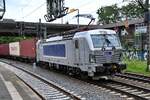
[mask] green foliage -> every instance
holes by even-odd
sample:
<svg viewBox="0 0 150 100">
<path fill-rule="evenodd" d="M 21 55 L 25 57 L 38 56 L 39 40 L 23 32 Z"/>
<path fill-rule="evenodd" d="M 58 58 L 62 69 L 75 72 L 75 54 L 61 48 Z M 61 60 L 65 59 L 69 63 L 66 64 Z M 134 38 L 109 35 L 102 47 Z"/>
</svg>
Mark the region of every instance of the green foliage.
<svg viewBox="0 0 150 100">
<path fill-rule="evenodd" d="M 0 43 L 7 43 L 19 41 L 24 39 L 28 39 L 32 37 L 19 37 L 21 36 L 16 37 L 12 36 L 0 36 Z"/>
<path fill-rule="evenodd" d="M 138 3 L 133 2 L 131 3 L 127 4 L 129 5 L 123 6 L 122 7 L 120 10 L 120 11 L 122 15 L 123 16 L 127 17 L 129 19 L 135 18 L 139 18 L 143 17 L 144 13 L 144 9 L 142 9 L 141 5 L 140 7 Z"/>
<path fill-rule="evenodd" d="M 146 72 L 147 63 L 148 62 L 139 60 L 131 59 L 133 60 L 125 59 L 124 61 L 127 65 L 127 67 L 126 71 L 129 72 L 141 74 L 150 76 L 150 72 Z"/>
<path fill-rule="evenodd" d="M 107 24 L 115 22 L 115 21 L 117 18 L 119 13 L 118 10 L 119 10 L 116 4 L 115 5 L 103 7 L 99 9 L 98 9 L 97 13 L 99 16 L 98 17 L 99 21 L 103 24 Z"/>
<path fill-rule="evenodd" d="M 125 18 L 131 19 L 134 18 L 139 18 L 143 17 L 144 13 L 144 9 L 136 2 L 130 2 L 130 3 L 119 8 L 116 4 L 111 6 L 102 7 L 97 10 L 98 17 L 100 25 L 101 24 L 106 24 L 113 23 L 118 21 L 122 21 L 126 19 Z"/>
</svg>

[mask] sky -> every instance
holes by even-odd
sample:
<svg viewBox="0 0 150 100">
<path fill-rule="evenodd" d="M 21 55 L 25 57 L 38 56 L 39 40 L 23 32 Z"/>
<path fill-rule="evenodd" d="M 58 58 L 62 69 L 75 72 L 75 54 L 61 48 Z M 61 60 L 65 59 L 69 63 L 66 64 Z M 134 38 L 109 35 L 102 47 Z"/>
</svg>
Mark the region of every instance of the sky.
<svg viewBox="0 0 150 100">
<path fill-rule="evenodd" d="M 4 16 L 4 18 L 13 19 L 17 21 L 37 22 L 39 21 L 39 18 L 41 18 L 42 22 L 46 22 L 43 16 L 46 14 L 46 0 L 6 0 L 6 12 Z M 122 0 L 65 0 L 65 6 L 71 8 L 79 9 L 79 13 L 82 14 L 92 14 L 96 19 L 95 23 L 96 23 L 98 19 L 96 18 L 98 17 L 96 13 L 97 9 L 101 7 L 111 5 L 117 3 L 118 5 L 123 4 Z M 77 19 L 73 16 L 77 15 L 77 12 L 72 12 L 74 13 L 69 14 L 66 16 L 62 18 L 56 20 L 50 23 L 64 23 L 69 22 L 69 24 L 77 24 Z M 80 19 L 80 24 L 88 24 L 89 20 L 90 21 L 89 19 L 81 18 Z"/>
</svg>

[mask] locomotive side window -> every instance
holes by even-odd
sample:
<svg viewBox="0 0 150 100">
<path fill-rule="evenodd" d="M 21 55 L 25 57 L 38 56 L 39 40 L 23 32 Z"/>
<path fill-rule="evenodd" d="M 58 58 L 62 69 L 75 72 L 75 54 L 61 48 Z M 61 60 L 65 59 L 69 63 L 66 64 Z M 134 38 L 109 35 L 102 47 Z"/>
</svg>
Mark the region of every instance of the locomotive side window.
<svg viewBox="0 0 150 100">
<path fill-rule="evenodd" d="M 78 49 L 79 47 L 79 45 L 78 40 L 75 40 L 75 48 Z"/>
</svg>

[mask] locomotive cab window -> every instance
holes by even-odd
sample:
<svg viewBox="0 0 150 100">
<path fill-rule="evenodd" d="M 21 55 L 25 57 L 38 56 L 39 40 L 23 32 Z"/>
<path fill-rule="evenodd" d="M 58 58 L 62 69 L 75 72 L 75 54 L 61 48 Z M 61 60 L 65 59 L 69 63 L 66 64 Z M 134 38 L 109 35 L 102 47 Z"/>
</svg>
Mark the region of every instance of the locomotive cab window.
<svg viewBox="0 0 150 100">
<path fill-rule="evenodd" d="M 91 36 L 94 48 L 100 48 L 104 46 L 107 47 L 114 47 L 112 46 L 117 47 L 121 46 L 121 45 L 118 38 L 115 34 L 95 34 L 91 35 Z"/>
<path fill-rule="evenodd" d="M 75 40 L 75 48 L 78 49 L 79 47 L 79 45 L 78 40 Z"/>
</svg>

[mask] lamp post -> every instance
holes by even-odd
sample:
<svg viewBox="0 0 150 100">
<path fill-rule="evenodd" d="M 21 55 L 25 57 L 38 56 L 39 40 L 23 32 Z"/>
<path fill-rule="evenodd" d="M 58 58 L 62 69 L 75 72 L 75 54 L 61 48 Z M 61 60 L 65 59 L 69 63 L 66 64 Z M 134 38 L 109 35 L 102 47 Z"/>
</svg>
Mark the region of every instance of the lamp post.
<svg viewBox="0 0 150 100">
<path fill-rule="evenodd" d="M 70 9 L 68 13 L 71 13 L 77 11 L 77 21 L 78 27 L 77 27 L 79 30 L 79 9 L 75 9 L 73 8 L 71 9 Z"/>
<path fill-rule="evenodd" d="M 77 9 L 78 14 L 77 15 L 78 19 L 77 17 L 78 28 L 79 30 L 79 9 Z"/>
<path fill-rule="evenodd" d="M 149 0 L 146 0 L 145 3 L 145 7 L 143 7 L 145 12 L 144 21 L 147 26 L 147 65 L 146 70 L 147 72 L 150 71 L 150 15 L 149 4 Z"/>
</svg>

